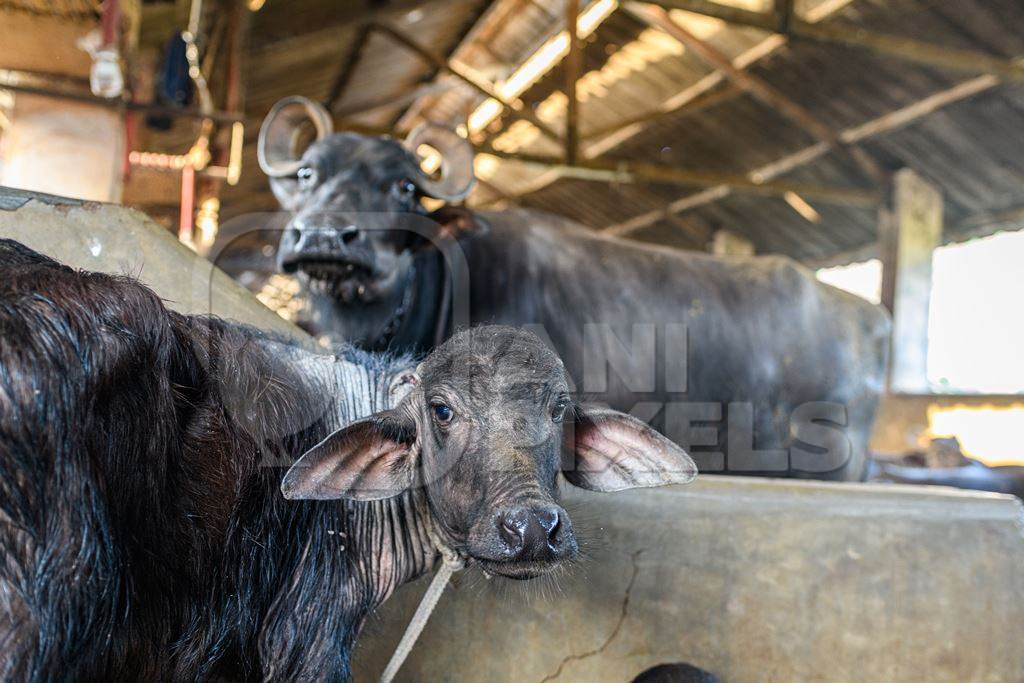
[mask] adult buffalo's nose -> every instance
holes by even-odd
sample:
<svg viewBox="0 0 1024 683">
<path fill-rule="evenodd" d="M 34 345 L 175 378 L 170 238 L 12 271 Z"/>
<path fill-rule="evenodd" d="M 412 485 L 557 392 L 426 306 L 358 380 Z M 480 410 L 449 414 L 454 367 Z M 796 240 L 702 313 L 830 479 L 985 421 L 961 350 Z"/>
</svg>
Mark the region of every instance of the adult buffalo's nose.
<svg viewBox="0 0 1024 683">
<path fill-rule="evenodd" d="M 500 538 L 507 554 L 516 560 L 552 560 L 564 557 L 571 553 L 575 543 L 567 516 L 563 510 L 557 506 L 538 506 L 530 508 L 521 507 L 507 510 L 497 515 L 496 522 Z"/>
<path fill-rule="evenodd" d="M 339 248 L 349 245 L 360 237 L 360 230 L 354 224 L 338 228 L 297 219 L 285 231 L 279 249 L 279 258 L 286 269 L 295 261 L 304 258 L 324 258 L 336 255 Z"/>
<path fill-rule="evenodd" d="M 300 219 L 293 222 L 291 228 L 294 232 L 297 247 L 321 247 L 335 245 L 339 242 L 346 244 L 359 237 L 359 229 L 353 225 L 349 225 L 342 227 L 337 227 L 333 225 L 327 225 L 314 221 L 305 221 Z"/>
</svg>

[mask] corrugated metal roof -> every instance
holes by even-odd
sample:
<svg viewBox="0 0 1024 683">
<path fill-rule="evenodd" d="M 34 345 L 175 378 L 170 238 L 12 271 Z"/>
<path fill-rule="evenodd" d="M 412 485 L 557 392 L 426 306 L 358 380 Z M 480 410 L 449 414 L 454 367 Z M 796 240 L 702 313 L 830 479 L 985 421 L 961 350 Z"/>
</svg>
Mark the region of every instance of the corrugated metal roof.
<svg viewBox="0 0 1024 683">
<path fill-rule="evenodd" d="M 665 38 L 620 8 L 611 14 L 586 41 L 582 73 L 592 72 L 581 103 L 580 125 L 585 151 L 608 131 L 692 95 L 702 103 L 644 121 L 602 152 L 602 158 L 642 161 L 698 171 L 745 174 L 818 142 L 779 112 L 731 86 L 689 52 L 665 43 Z M 910 166 L 937 184 L 947 196 L 948 238 L 978 222 L 970 217 L 1024 205 L 1024 84 L 1003 84 L 930 114 L 910 125 L 864 141 L 861 146 L 887 170 Z M 753 62 L 747 70 L 796 102 L 835 132 L 858 126 L 970 79 L 973 74 L 929 67 L 851 47 L 779 40 L 762 31 L 674 14 L 727 56 Z M 822 220 L 812 223 L 780 198 L 733 192 L 727 196 L 655 222 L 631 234 L 634 238 L 701 249 L 712 231 L 723 227 L 750 238 L 761 252 L 782 252 L 811 262 L 862 248 L 876 239 L 875 211 L 810 201 Z M 498 84 L 563 27 L 564 2 L 445 0 L 426 4 L 406 33 L 440 53 L 447 54 Z M 1024 56 L 1024 5 L 1017 0 L 853 0 L 825 22 L 1005 57 Z M 277 98 L 297 93 L 325 99 L 359 27 L 351 24 L 313 30 L 326 20 L 324 3 L 300 0 L 286 30 L 268 13 L 254 25 L 253 54 L 249 62 L 247 112 L 254 124 Z M 433 77 L 441 84 L 411 106 L 382 107 L 357 120 L 365 125 L 392 126 L 400 119 L 405 129 L 422 117 L 456 126 L 484 99 L 480 93 L 445 75 L 378 35 L 368 43 L 338 106 L 349 108 L 404 95 Z M 611 184 L 564 178 L 545 185 L 537 168 L 511 162 L 491 161 L 497 172 L 488 182 L 521 204 L 556 212 L 598 229 L 623 223 L 707 188 L 657 185 Z M 779 180 L 834 187 L 869 188 L 873 182 L 846 156 L 832 152 L 783 176 Z M 562 130 L 564 73 L 558 64 L 520 95 L 555 130 Z M 558 154 L 562 148 L 506 114 L 485 138 L 533 153 Z M 260 206 L 273 206 L 249 146 L 244 184 L 225 199 L 226 212 Z M 799 0 L 798 12 L 821 7 L 824 0 Z M 482 187 L 473 199 L 484 202 L 498 198 Z M 275 40 L 261 44 L 261 29 Z"/>
</svg>

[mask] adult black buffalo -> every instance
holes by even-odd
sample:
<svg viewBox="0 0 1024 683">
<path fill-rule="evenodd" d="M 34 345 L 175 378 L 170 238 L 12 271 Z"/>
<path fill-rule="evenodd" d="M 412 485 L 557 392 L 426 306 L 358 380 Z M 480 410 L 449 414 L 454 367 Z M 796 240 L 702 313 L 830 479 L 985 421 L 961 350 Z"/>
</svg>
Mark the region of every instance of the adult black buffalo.
<svg viewBox="0 0 1024 683">
<path fill-rule="evenodd" d="M 559 473 L 576 486 L 605 491 L 690 481 L 697 471 L 683 450 L 632 417 L 571 402 L 561 362 L 538 338 L 519 329 L 479 327 L 453 337 L 417 366 L 409 359 L 341 350 L 340 355 L 315 353 L 222 320 L 171 313 L 153 292 L 129 278 L 74 271 L 9 240 L 0 240 L 0 679 L 7 681 L 339 681 L 348 677 L 350 651 L 366 616 L 402 584 L 428 571 L 442 553 L 506 578 L 528 579 L 570 562 L 579 553 L 573 524 L 557 502 Z"/>
<path fill-rule="evenodd" d="M 330 116 L 322 107 L 302 97 L 280 101 L 266 118 L 260 136 L 260 161 L 282 206 L 293 214 L 277 250 L 280 269 L 297 275 L 309 299 L 303 324 L 316 334 L 348 339 L 369 347 L 430 348 L 456 324 L 496 323 L 533 326 L 547 335 L 581 391 L 652 422 L 677 442 L 693 447 L 702 471 L 857 479 L 863 476 L 865 456 L 885 370 L 890 321 L 882 309 L 817 281 L 812 273 L 785 257 L 723 258 L 650 246 L 604 236 L 567 220 L 534 211 L 475 212 L 458 205 L 473 186 L 473 149 L 455 133 L 427 124 L 414 130 L 404 145 L 395 139 L 332 133 Z M 441 154 L 440 173 L 427 175 L 416 152 L 424 144 Z M 305 149 L 295 145 L 298 130 L 312 120 L 317 139 Z M 465 279 L 447 277 L 445 264 L 456 266 L 465 259 Z M 423 197 L 443 201 L 442 207 L 428 214 Z M 456 314 L 468 306 L 468 320 Z"/>
</svg>

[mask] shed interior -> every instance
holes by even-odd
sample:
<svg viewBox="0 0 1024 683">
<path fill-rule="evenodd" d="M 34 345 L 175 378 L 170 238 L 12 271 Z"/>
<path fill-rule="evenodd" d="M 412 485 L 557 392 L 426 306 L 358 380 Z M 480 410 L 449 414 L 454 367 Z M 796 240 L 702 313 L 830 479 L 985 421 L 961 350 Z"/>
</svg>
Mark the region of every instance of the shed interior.
<svg viewBox="0 0 1024 683">
<path fill-rule="evenodd" d="M 556 213 L 603 233 L 681 249 L 787 255 L 814 269 L 880 259 L 884 266 L 881 300 L 893 307 L 895 258 L 886 227 L 895 202 L 895 178 L 908 169 L 942 196 L 941 245 L 1024 227 L 1024 5 L 1014 0 L 493 0 L 363 0 L 335 4 L 318 0 L 60 0 L 0 0 L 0 183 L 68 195 L 70 174 L 91 187 L 98 183 L 96 167 L 67 161 L 72 144 L 62 144 L 65 161 L 57 170 L 36 158 L 65 112 L 81 123 L 72 142 L 107 160 L 112 179 L 90 197 L 139 208 L 206 254 L 216 245 L 218 228 L 250 214 L 279 209 L 255 156 L 260 123 L 272 105 L 284 96 L 304 95 L 328 106 L 338 130 L 403 137 L 423 120 L 455 129 L 475 146 L 477 184 L 466 204 L 478 208 L 526 207 Z M 964 396 L 927 387 L 894 388 L 880 420 L 879 450 L 903 451 L 929 430 L 932 410 L 984 406 L 1022 411 L 1019 394 Z M 81 47 L 84 39 L 113 25 L 125 84 L 119 96 L 101 100 L 90 89 L 91 55 Z M 273 272 L 274 232 L 265 230 L 235 242 L 262 262 L 265 272 L 246 283 L 287 316 L 294 284 Z M 207 89 L 174 101 L 167 67 L 167 55 L 189 47 L 171 40 L 185 28 L 193 32 L 198 71 Z M 115 117 L 117 139 L 100 141 L 90 130 L 107 120 L 88 116 Z M 924 330 L 898 345 L 917 346 L 928 341 Z M 17 122 L 39 119 L 39 125 L 23 134 Z"/>
</svg>

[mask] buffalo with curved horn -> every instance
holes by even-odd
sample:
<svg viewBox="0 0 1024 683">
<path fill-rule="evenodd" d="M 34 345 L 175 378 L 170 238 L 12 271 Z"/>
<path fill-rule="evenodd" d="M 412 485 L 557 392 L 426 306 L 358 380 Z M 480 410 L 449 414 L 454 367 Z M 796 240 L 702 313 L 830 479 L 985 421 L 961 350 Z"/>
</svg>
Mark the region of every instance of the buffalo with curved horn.
<svg viewBox="0 0 1024 683">
<path fill-rule="evenodd" d="M 785 257 L 723 258 L 650 246 L 605 236 L 562 218 L 534 211 L 477 212 L 459 205 L 473 187 L 473 148 L 452 131 L 424 123 L 403 143 L 391 138 L 333 132 L 329 112 L 308 99 L 293 96 L 270 111 L 260 134 L 260 162 L 282 207 L 292 212 L 277 253 L 279 269 L 297 275 L 307 298 L 303 324 L 311 333 L 353 341 L 369 348 L 429 350 L 451 331 L 454 310 L 468 307 L 468 322 L 528 326 L 545 334 L 562 357 L 580 392 L 649 421 L 678 442 L 690 446 L 703 471 L 849 479 L 862 478 L 868 440 L 884 379 L 889 329 L 888 317 L 880 308 L 816 281 L 813 274 Z M 445 261 L 453 244 L 465 262 L 467 287 L 452 287 Z M 417 151 L 423 144 L 433 148 L 442 159 L 437 173 L 424 172 Z M 441 200 L 443 207 L 428 213 L 423 198 Z"/>
</svg>

